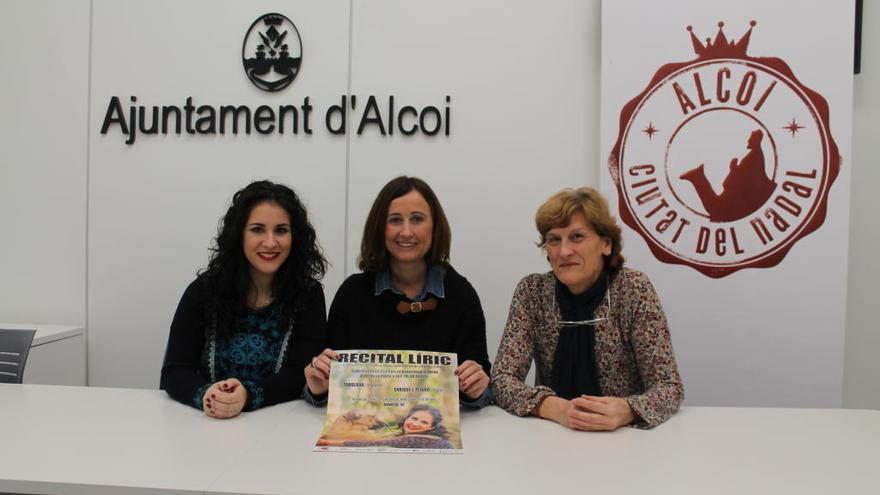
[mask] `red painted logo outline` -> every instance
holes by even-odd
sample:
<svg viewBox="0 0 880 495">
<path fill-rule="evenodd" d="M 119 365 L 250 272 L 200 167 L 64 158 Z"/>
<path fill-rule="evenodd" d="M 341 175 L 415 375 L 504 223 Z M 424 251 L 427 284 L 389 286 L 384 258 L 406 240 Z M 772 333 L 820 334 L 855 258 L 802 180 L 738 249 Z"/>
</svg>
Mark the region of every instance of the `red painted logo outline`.
<svg viewBox="0 0 880 495">
<path fill-rule="evenodd" d="M 753 20 L 749 29 L 739 41 L 728 41 L 723 32 L 723 23 L 718 23 L 719 29 L 714 40 L 699 41 L 689 25 L 688 29 L 697 57 L 691 61 L 665 64 L 658 69 L 644 91 L 624 105 L 620 114 L 618 137 L 609 158 L 609 171 L 618 191 L 619 214 L 623 222 L 642 236 L 657 259 L 666 263 L 687 265 L 710 277 L 720 278 L 745 268 L 768 268 L 778 265 L 799 239 L 817 230 L 825 222 L 828 193 L 839 172 L 841 159 L 837 146 L 830 131 L 828 102 L 821 95 L 802 84 L 785 61 L 772 57 L 751 57 L 746 54 L 752 29 L 757 24 Z M 652 234 L 633 209 L 622 179 L 627 138 L 632 132 L 633 118 L 660 86 L 674 77 L 705 64 L 719 63 L 746 64 L 775 76 L 791 90 L 800 96 L 812 115 L 822 147 L 822 179 L 816 190 L 816 196 L 803 220 L 771 248 L 731 263 L 700 260 L 682 253 L 677 247 L 658 240 L 656 233 Z M 792 119 L 789 130 L 792 135 L 802 127 Z M 652 137 L 656 130 L 652 123 L 642 131 Z M 755 214 L 768 213 L 759 209 Z"/>
</svg>

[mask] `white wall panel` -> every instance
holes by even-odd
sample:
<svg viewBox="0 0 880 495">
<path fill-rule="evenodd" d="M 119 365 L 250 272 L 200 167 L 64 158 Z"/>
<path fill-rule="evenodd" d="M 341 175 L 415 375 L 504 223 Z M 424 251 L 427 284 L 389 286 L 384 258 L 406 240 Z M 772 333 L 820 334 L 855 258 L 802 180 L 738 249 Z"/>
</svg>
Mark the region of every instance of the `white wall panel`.
<svg viewBox="0 0 880 495">
<path fill-rule="evenodd" d="M 97 385 L 156 387 L 170 322 L 182 291 L 208 259 L 208 248 L 234 192 L 252 180 L 267 178 L 287 183 L 303 197 L 328 258 L 334 265 L 325 280 L 329 298 L 342 278 L 344 245 L 345 139 L 321 131 L 322 115 L 313 110 L 314 134 L 254 134 L 140 136 L 129 146 L 116 127 L 104 136 L 98 133 L 111 97 L 119 96 L 127 113 L 132 94 L 144 105 L 184 105 L 188 95 L 198 104 L 259 106 L 300 105 L 306 95 L 314 102 L 334 100 L 347 89 L 349 7 L 347 0 L 302 2 L 182 2 L 96 1 L 94 8 L 91 157 L 89 211 L 89 339 L 91 383 Z M 281 12 L 297 25 L 303 44 L 303 67 L 292 85 L 277 93 L 264 93 L 246 80 L 241 61 L 242 41 L 253 20 L 268 12 Z"/>
<path fill-rule="evenodd" d="M 511 295 L 518 280 L 527 274 L 549 268 L 535 242 L 534 215 L 538 206 L 557 189 L 596 182 L 595 161 L 598 131 L 598 47 L 599 1 L 558 1 L 549 6 L 538 2 L 480 1 L 415 2 L 398 0 L 375 2 L 355 2 L 353 10 L 352 93 L 358 95 L 396 96 L 395 105 L 444 106 L 446 94 L 452 96 L 450 135 L 382 136 L 372 127 L 359 136 L 351 134 L 348 273 L 355 272 L 364 221 L 375 196 L 386 182 L 400 173 L 424 178 L 435 190 L 449 218 L 453 233 L 451 262 L 471 282 L 481 297 L 487 320 L 489 356 L 494 358 L 507 316 Z"/>
<path fill-rule="evenodd" d="M 86 231 L 86 176 L 89 44 L 89 1 L 66 1 L 0 2 L 0 58 L 4 66 L 0 78 L 0 238 L 0 320 L 25 322 L 85 325 Z"/>
</svg>

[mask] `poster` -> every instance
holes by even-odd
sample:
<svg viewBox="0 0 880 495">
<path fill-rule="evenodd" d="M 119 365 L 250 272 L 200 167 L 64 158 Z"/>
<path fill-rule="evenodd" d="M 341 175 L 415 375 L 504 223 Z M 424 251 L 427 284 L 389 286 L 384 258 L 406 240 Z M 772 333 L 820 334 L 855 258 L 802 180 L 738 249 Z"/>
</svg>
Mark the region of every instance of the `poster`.
<svg viewBox="0 0 880 495">
<path fill-rule="evenodd" d="M 456 354 L 414 351 L 364 350 L 338 350 L 340 357 L 331 366 L 327 413 L 324 427 L 315 447 L 315 451 L 335 451 L 417 453 L 461 453 L 458 387 L 454 371 L 458 364 Z"/>
<path fill-rule="evenodd" d="M 621 225 L 627 266 L 646 272 L 662 300 L 690 406 L 841 407 L 846 307 L 853 86 L 854 3 L 819 0 L 741 0 L 737 2 L 610 0 L 602 2 L 602 153 L 601 187 Z"/>
</svg>

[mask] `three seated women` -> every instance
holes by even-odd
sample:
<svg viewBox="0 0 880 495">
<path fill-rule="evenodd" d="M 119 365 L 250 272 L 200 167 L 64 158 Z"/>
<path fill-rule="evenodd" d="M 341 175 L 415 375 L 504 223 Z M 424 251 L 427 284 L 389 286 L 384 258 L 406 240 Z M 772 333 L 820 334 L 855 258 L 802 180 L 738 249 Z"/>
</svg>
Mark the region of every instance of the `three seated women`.
<svg viewBox="0 0 880 495">
<path fill-rule="evenodd" d="M 684 394 L 660 300 L 644 273 L 623 267 L 620 229 L 600 193 L 590 188 L 563 190 L 544 202 L 536 216 L 536 227 L 552 271 L 523 277 L 515 291 L 493 370 L 488 359 L 484 316 L 478 295 L 470 283 L 449 264 L 451 231 L 439 200 L 423 180 L 401 176 L 385 184 L 374 202 L 365 223 L 358 263 L 362 272 L 350 276 L 337 290 L 325 326 L 323 293 L 319 281 L 327 267 L 302 204 L 290 188 L 263 180 L 237 192 L 222 224 L 208 268 L 188 287 L 174 316 L 162 371 L 161 387 L 177 400 L 204 410 L 209 416 L 223 418 L 304 395 L 311 403 L 320 404 L 327 396 L 331 362 L 339 356 L 333 349 L 403 349 L 457 353 L 460 398 L 463 404 L 481 408 L 492 400 L 513 414 L 539 416 L 579 430 L 612 430 L 624 425 L 651 427 L 663 422 L 679 407 Z M 533 359 L 536 365 L 537 385 L 524 383 Z"/>
</svg>

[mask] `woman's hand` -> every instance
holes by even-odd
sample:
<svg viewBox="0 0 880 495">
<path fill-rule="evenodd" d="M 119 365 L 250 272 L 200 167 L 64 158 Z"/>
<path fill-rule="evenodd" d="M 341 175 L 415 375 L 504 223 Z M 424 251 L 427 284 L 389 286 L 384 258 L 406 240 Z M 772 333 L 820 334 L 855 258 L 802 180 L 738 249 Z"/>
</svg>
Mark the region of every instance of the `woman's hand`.
<svg viewBox="0 0 880 495">
<path fill-rule="evenodd" d="M 541 417 L 550 419 L 568 428 L 589 431 L 612 431 L 622 426 L 632 423 L 636 417 L 630 406 L 624 399 L 615 397 L 584 396 L 569 400 L 552 396 L 544 400 L 537 413 Z"/>
<path fill-rule="evenodd" d="M 234 417 L 240 414 L 246 404 L 248 397 L 248 391 L 240 381 L 233 378 L 214 383 L 205 393 L 203 397 L 203 408 L 206 415 L 220 419 L 225 419 Z"/>
<path fill-rule="evenodd" d="M 313 357 L 310 363 L 304 368 L 304 373 L 310 393 L 314 396 L 320 396 L 326 394 L 329 388 L 329 378 L 331 361 L 338 359 L 339 355 L 331 349 L 326 348 L 320 355 Z"/>
<path fill-rule="evenodd" d="M 636 415 L 626 400 L 618 397 L 590 396 L 584 395 L 572 401 L 576 407 L 589 411 L 587 418 L 588 429 L 594 431 L 612 431 L 622 426 L 628 425 L 635 421 Z"/>
<path fill-rule="evenodd" d="M 456 368 L 455 373 L 458 377 L 459 383 L 459 390 L 468 397 L 475 400 L 481 396 L 489 385 L 490 379 L 487 373 L 482 369 L 481 365 L 472 360 L 467 360 Z"/>
</svg>

